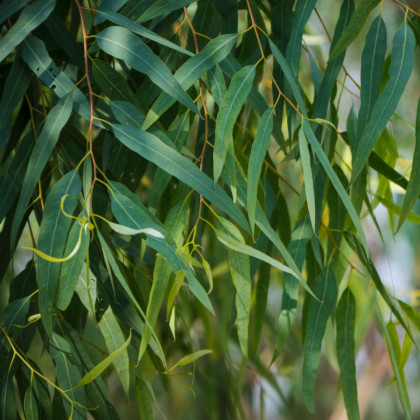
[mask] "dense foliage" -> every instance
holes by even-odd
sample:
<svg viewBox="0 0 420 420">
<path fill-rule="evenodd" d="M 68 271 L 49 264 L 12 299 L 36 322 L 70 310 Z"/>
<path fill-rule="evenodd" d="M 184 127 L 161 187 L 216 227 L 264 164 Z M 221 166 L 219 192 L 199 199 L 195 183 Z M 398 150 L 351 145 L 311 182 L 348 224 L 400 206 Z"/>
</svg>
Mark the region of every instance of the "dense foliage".
<svg viewBox="0 0 420 420">
<path fill-rule="evenodd" d="M 398 298 L 385 286 L 370 258 L 365 218 L 382 234 L 374 210 L 380 203 L 388 209 L 390 227 L 396 233 L 404 223 L 420 222 L 413 210 L 420 193 L 420 110 L 415 124 L 395 113 L 411 75 L 420 36 L 419 14 L 403 1 L 353 0 L 330 2 L 336 9 L 326 24 L 314 0 L 74 0 L 4 0 L 0 5 L 0 248 L 1 307 L 0 320 L 0 419 L 86 419 L 90 415 L 97 419 L 140 418 L 224 419 L 265 417 L 310 418 L 310 411 L 325 419 L 334 411 L 334 399 L 343 399 L 349 420 L 366 413 L 358 398 L 355 359 L 370 326 L 381 334 L 395 375 L 390 388 L 397 390 L 404 418 L 412 418 L 404 367 L 412 351 L 417 352 L 420 317 L 412 303 Z M 396 141 L 390 119 L 403 124 L 416 143 L 404 169 L 398 159 L 403 143 Z M 315 388 L 317 374 L 325 366 L 340 378 L 334 386 L 339 395 L 322 396 Z M 333 32 L 326 51 L 303 34 L 310 18 L 324 25 L 325 39 Z M 343 64 L 347 50 L 357 44 L 360 86 Z M 398 28 L 387 26 L 381 15 L 389 8 L 394 9 Z M 406 191 L 402 204 L 394 202 L 395 187 Z M 347 109 L 343 97 L 350 92 L 354 105 Z"/>
</svg>

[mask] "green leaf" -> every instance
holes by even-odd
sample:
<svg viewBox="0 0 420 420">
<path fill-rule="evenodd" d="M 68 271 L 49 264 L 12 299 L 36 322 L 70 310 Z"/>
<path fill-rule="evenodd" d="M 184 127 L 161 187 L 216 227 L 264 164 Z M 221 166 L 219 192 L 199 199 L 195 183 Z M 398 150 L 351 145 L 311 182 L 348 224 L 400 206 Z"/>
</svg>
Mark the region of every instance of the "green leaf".
<svg viewBox="0 0 420 420">
<path fill-rule="evenodd" d="M 42 252 L 50 256 L 59 258 L 63 256 L 63 252 L 65 248 L 67 236 L 71 223 L 71 219 L 62 212 L 61 206 L 63 197 L 67 196 L 64 202 L 64 209 L 67 214 L 72 214 L 77 204 L 77 200 L 81 190 L 81 181 L 75 169 L 60 179 L 54 186 L 49 194 L 45 203 L 45 207 L 38 240 L 38 249 Z M 53 323 L 53 309 L 55 302 L 56 292 L 59 280 L 61 264 L 48 261 L 38 256 L 37 269 L 37 278 L 39 290 L 38 297 L 38 305 L 44 327 L 47 333 L 51 336 Z"/>
<path fill-rule="evenodd" d="M 405 378 L 403 370 L 399 368 L 399 355 L 401 354 L 401 350 L 399 346 L 397 334 L 395 330 L 395 326 L 391 320 L 386 326 L 382 315 L 378 307 L 378 317 L 383 328 L 384 332 L 391 363 L 395 376 L 397 383 L 399 398 L 407 420 L 411 420 L 411 406 L 409 396 L 407 391 Z"/>
<path fill-rule="evenodd" d="M 251 305 L 251 287 L 252 283 L 250 275 L 250 267 L 249 256 L 233 250 L 228 250 L 229 260 L 229 268 L 234 286 L 236 290 L 236 294 L 235 301 L 237 317 L 237 326 L 239 342 L 242 352 L 246 358 L 248 355 L 248 334 Z M 245 245 L 245 242 L 238 228 L 231 223 L 227 219 L 220 218 L 226 231 L 233 235 L 237 241 Z"/>
<path fill-rule="evenodd" d="M 12 245 L 15 244 L 17 233 L 25 212 L 30 200 L 38 180 L 58 140 L 61 130 L 67 122 L 71 113 L 73 102 L 70 96 L 61 98 L 48 115 L 45 123 L 37 141 L 33 148 L 32 153 L 26 171 L 17 206 L 12 226 L 11 241 Z"/>
<path fill-rule="evenodd" d="M 0 24 L 4 22 L 5 20 L 11 16 L 17 11 L 24 7 L 29 1 L 30 0 L 9 0 L 7 1 L 3 1 L 0 5 Z"/>
<path fill-rule="evenodd" d="M 94 22 L 95 25 L 98 25 L 106 20 L 106 18 L 104 14 L 117 12 L 120 9 L 127 3 L 127 0 L 103 0 L 100 5 L 98 10 L 96 12 Z"/>
<path fill-rule="evenodd" d="M 38 411 L 38 404 L 31 385 L 27 390 L 25 394 L 24 403 L 24 411 L 26 420 L 38 420 L 39 416 Z"/>
<path fill-rule="evenodd" d="M 149 389 L 143 379 L 136 377 L 135 388 L 136 399 L 139 413 L 141 420 L 154 420 L 153 410 L 152 403 L 152 397 Z"/>
<path fill-rule="evenodd" d="M 360 32 L 363 26 L 367 20 L 371 11 L 379 4 L 380 0 L 361 0 L 352 17 L 349 24 L 334 47 L 330 55 L 330 60 L 331 60 L 337 57 L 346 50 L 346 49 L 350 44 L 357 36 Z"/>
<path fill-rule="evenodd" d="M 81 242 L 76 254 L 70 259 L 62 263 L 58 286 L 56 299 L 58 308 L 63 312 L 69 305 L 75 290 L 78 279 L 83 267 L 88 252 L 90 241 L 90 231 L 87 227 L 82 225 L 78 222 L 74 222 L 70 230 L 63 256 L 64 255 L 69 255 L 76 246 L 76 245 L 81 235 Z"/>
<path fill-rule="evenodd" d="M 158 138 L 152 134 L 143 131 L 131 126 L 115 125 L 113 127 L 115 136 L 127 147 L 166 171 L 194 189 L 200 194 L 219 208 L 227 213 L 239 224 L 245 229 L 249 230 L 248 224 L 244 216 L 227 195 L 218 185 L 214 186 L 214 182 L 197 167 L 193 163 L 165 144 Z"/>
<path fill-rule="evenodd" d="M 248 166 L 247 205 L 248 215 L 252 231 L 254 231 L 257 196 L 257 190 L 261 172 L 262 166 L 267 150 L 273 128 L 273 119 L 274 107 L 267 109 L 262 116 L 258 126 L 257 132 L 252 147 Z"/>
<path fill-rule="evenodd" d="M 218 105 L 220 107 L 227 90 L 226 91 L 226 86 L 223 74 L 218 64 L 212 69 L 208 71 L 209 86 L 213 97 L 215 101 Z"/>
<path fill-rule="evenodd" d="M 70 403 L 69 399 L 82 405 L 83 407 L 85 404 L 85 397 L 83 389 L 74 389 L 76 388 L 81 376 L 77 368 L 72 364 L 70 360 L 72 356 L 70 347 L 64 338 L 54 332 L 50 341 L 50 351 L 51 355 L 55 361 L 57 370 L 57 381 L 60 388 L 67 391 L 65 395 L 61 395 L 65 411 L 68 417 L 76 420 L 83 419 L 87 419 L 87 412 L 78 405 Z"/>
<path fill-rule="evenodd" d="M 74 103 L 75 110 L 85 119 L 90 121 L 90 107 L 88 102 L 83 94 L 80 90 L 61 69 L 54 64 L 48 53 L 44 42 L 34 36 L 30 36 L 25 39 L 22 45 L 21 52 L 22 58 L 35 74 L 40 79 L 48 86 L 53 89 L 56 95 L 60 98 L 66 97 L 70 92 Z M 94 124 L 99 127 L 103 127 L 99 121 L 95 121 Z"/>
<path fill-rule="evenodd" d="M 76 386 L 75 388 L 85 385 L 91 382 L 103 372 L 104 372 L 107 367 L 111 364 L 115 362 L 115 360 L 121 356 L 125 353 L 127 348 L 131 341 L 131 329 L 130 334 L 128 338 L 120 347 L 115 350 L 93 368 L 81 378 L 80 382 Z"/>
<path fill-rule="evenodd" d="M 100 330 L 104 338 L 109 353 L 112 353 L 124 345 L 124 337 L 120 327 L 114 315 L 110 306 L 109 306 L 102 316 L 102 317 L 98 324 Z M 126 348 L 119 356 L 113 360 L 113 363 L 122 385 L 127 398 L 129 397 L 130 380 L 129 355 Z"/>
<path fill-rule="evenodd" d="M 304 122 L 303 127 L 307 139 L 314 151 L 332 184 L 342 201 L 361 239 L 362 245 L 367 255 L 368 253 L 368 248 L 366 238 L 358 215 L 347 193 L 338 177 L 334 171 L 325 153 L 309 125 Z"/>
<path fill-rule="evenodd" d="M 174 76 L 183 89 L 187 90 L 207 71 L 224 59 L 228 55 L 235 43 L 237 36 L 236 34 L 225 34 L 217 37 L 212 40 L 197 54 L 186 61 L 176 72 Z M 142 127 L 145 130 L 158 120 L 163 113 L 167 110 L 175 103 L 174 99 L 162 92 L 146 116 L 146 119 Z"/>
<path fill-rule="evenodd" d="M 148 46 L 130 31 L 121 27 L 116 26 L 107 28 L 95 36 L 98 45 L 102 50 L 116 58 L 124 60 L 126 63 L 138 71 L 145 74 L 158 86 L 168 94 L 194 112 L 199 113 L 198 109 L 192 100 L 186 93 L 165 64 Z"/>
<path fill-rule="evenodd" d="M 314 188 L 310 158 L 307 141 L 304 132 L 303 127 L 301 127 L 298 134 L 299 138 L 299 149 L 301 158 L 304 177 L 304 184 L 307 203 L 310 219 L 314 233 L 316 230 L 315 207 L 315 197 Z"/>
<path fill-rule="evenodd" d="M 357 135 L 357 144 L 365 128 L 367 123 L 370 119 L 375 103 L 380 93 L 380 89 L 381 77 L 384 65 L 386 49 L 386 27 L 381 17 L 379 15 L 372 23 L 366 38 L 366 43 L 362 53 L 361 72 L 360 107 L 358 116 Z"/>
<path fill-rule="evenodd" d="M 320 358 L 322 342 L 326 327 L 327 321 L 335 305 L 337 296 L 337 286 L 335 277 L 332 270 L 328 266 L 317 278 L 315 283 L 314 290 L 317 299 L 310 298 L 308 309 L 305 333 L 305 337 L 303 355 L 302 382 L 302 387 L 305 405 L 313 413 L 315 412 L 314 399 L 314 387 L 317 369 Z"/>
<path fill-rule="evenodd" d="M 101 20 L 108 20 L 117 25 L 124 27 L 129 30 L 136 34 L 145 38 L 156 42 L 164 46 L 172 49 L 181 53 L 189 56 L 193 56 L 194 54 L 187 50 L 174 43 L 167 40 L 167 39 L 160 36 L 154 32 L 139 24 L 134 22 L 127 17 L 120 14 L 109 11 L 105 12 L 98 10 L 96 16 L 101 18 Z M 161 1 L 159 4 L 163 2 Z"/>
<path fill-rule="evenodd" d="M 304 33 L 304 28 L 316 4 L 316 0 L 299 0 L 296 4 L 291 32 L 286 53 L 287 62 L 290 63 L 290 67 L 294 76 L 297 77 L 298 73 L 301 54 L 303 31 Z"/>
<path fill-rule="evenodd" d="M 246 66 L 237 73 L 232 79 L 224 98 L 216 119 L 215 140 L 213 155 L 214 183 L 216 183 L 221 174 L 230 144 L 233 144 L 233 127 L 245 101 L 251 89 L 255 74 L 255 66 Z"/>
<path fill-rule="evenodd" d="M 241 253 L 258 259 L 265 262 L 282 271 L 290 274 L 301 282 L 302 285 L 308 293 L 314 296 L 312 292 L 304 280 L 299 276 L 293 270 L 281 263 L 260 251 L 247 245 L 236 239 L 229 234 L 227 234 L 219 229 L 215 228 L 215 232 L 218 239 L 221 243 L 230 249 Z"/>
<path fill-rule="evenodd" d="M 20 54 L 17 54 L 14 59 L 10 72 L 5 83 L 0 102 L 0 129 L 3 128 L 12 115 L 13 111 L 26 91 L 32 78 L 32 74 L 21 58 Z"/>
<path fill-rule="evenodd" d="M 137 20 L 137 22 L 143 22 L 159 17 L 159 16 L 168 14 L 173 11 L 188 5 L 196 0 L 160 0 L 160 1 L 151 5 Z"/>
<path fill-rule="evenodd" d="M 148 324 L 146 316 L 143 310 L 131 291 L 111 251 L 99 231 L 96 231 L 96 234 L 99 240 L 102 250 L 104 257 L 126 293 L 130 299 L 131 303 L 134 305 L 141 315 L 145 322 L 148 325 L 152 332 L 152 335 L 155 340 L 162 362 L 166 367 L 166 362 L 163 350 L 153 328 L 150 324 Z"/>
<path fill-rule="evenodd" d="M 375 144 L 395 110 L 401 96 L 409 79 L 413 65 L 415 40 L 411 29 L 405 21 L 394 37 L 391 55 L 391 64 L 389 70 L 390 79 L 375 104 L 370 118 L 362 134 L 353 157 L 353 166 L 351 184 L 359 176 Z"/>
<path fill-rule="evenodd" d="M 147 239 L 146 244 L 160 253 L 171 264 L 172 269 L 175 273 L 180 270 L 184 271 L 188 279 L 190 290 L 205 307 L 212 313 L 214 313 L 211 303 L 204 289 L 195 277 L 191 269 L 185 265 L 173 246 L 170 245 L 165 238 L 166 234 L 161 237 L 153 236 L 149 235 Z M 141 229 L 150 221 L 145 218 L 145 212 L 132 200 L 127 196 L 117 193 L 111 193 L 112 210 L 116 218 L 120 223 L 132 228 Z"/>
<path fill-rule="evenodd" d="M 356 420 L 360 419 L 357 394 L 356 370 L 355 365 L 355 320 L 356 304 L 353 294 L 348 287 L 343 293 L 338 304 L 336 312 L 336 329 L 337 333 L 336 346 L 337 357 L 340 368 L 340 376 L 347 415 L 350 420 Z"/>
<path fill-rule="evenodd" d="M 202 350 L 200 350 L 191 354 L 187 355 L 183 357 L 174 365 L 170 368 L 168 372 L 170 372 L 176 368 L 177 367 L 186 365 L 194 362 L 198 359 L 208 354 L 212 353 L 212 350 L 206 349 Z"/>
<path fill-rule="evenodd" d="M 12 380 L 12 376 L 8 375 L 1 379 L 0 384 L 0 420 L 16 420 L 16 398 L 14 390 L 14 385 Z"/>
<path fill-rule="evenodd" d="M 43 22 L 44 22 L 53 10 L 55 5 L 55 0 L 38 0 L 38 1 L 27 6 L 22 12 L 17 21 L 9 31 L 4 35 L 0 41 L 0 62 L 2 62 L 14 48 L 18 46 L 28 35 L 32 31 L 36 28 Z"/>
<path fill-rule="evenodd" d="M 276 346 L 274 351 L 273 360 L 277 358 L 284 346 L 289 335 L 296 312 L 298 300 L 299 285 L 290 274 L 284 272 L 283 279 L 283 290 L 281 306 L 281 311 L 278 320 L 278 332 L 276 342 Z M 292 232 L 292 237 L 287 249 L 295 263 L 298 270 L 302 268 L 305 260 L 307 242 L 313 237 L 313 233 L 310 222 L 307 217 L 298 222 Z"/>
<path fill-rule="evenodd" d="M 420 101 L 419 99 L 417 108 L 416 127 L 416 140 L 411 173 L 407 188 L 407 190 L 402 207 L 401 214 L 399 218 L 398 226 L 397 231 L 398 231 L 404 222 L 417 200 L 420 194 Z"/>
<path fill-rule="evenodd" d="M 34 142 L 32 133 L 29 133 L 23 137 L 14 156 L 9 156 L 6 162 L 2 164 L 0 172 L 0 197 L 2 197 L 0 204 L 0 222 L 7 215 L 20 191 L 28 162 L 32 151 L 32 147 Z"/>
</svg>

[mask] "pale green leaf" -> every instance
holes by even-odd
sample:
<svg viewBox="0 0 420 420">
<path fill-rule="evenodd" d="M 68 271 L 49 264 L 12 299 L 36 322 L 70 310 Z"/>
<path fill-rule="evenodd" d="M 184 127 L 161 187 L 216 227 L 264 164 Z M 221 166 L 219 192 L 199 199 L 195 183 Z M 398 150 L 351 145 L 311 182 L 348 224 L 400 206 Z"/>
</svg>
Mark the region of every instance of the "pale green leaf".
<svg viewBox="0 0 420 420">
<path fill-rule="evenodd" d="M 301 127 L 298 134 L 299 138 L 299 148 L 303 171 L 304 177 L 304 184 L 307 203 L 310 219 L 314 233 L 316 230 L 315 207 L 315 197 L 313 180 L 311 164 L 307 141 L 304 132 L 303 127 Z"/>
<path fill-rule="evenodd" d="M 100 330 L 104 338 L 108 352 L 112 354 L 115 351 L 124 346 L 124 336 L 116 318 L 110 306 L 103 314 L 98 324 Z M 127 398 L 129 397 L 130 379 L 129 357 L 128 355 L 127 348 L 121 352 L 119 356 L 112 361 L 120 380 Z"/>
<path fill-rule="evenodd" d="M 169 373 L 177 367 L 186 365 L 194 362 L 198 359 L 208 354 L 212 353 L 212 350 L 206 349 L 202 350 L 200 350 L 191 354 L 187 355 L 183 357 L 174 365 L 169 369 Z"/>
<path fill-rule="evenodd" d="M 128 338 L 120 347 L 115 350 L 99 363 L 92 369 L 82 377 L 80 381 L 75 388 L 81 387 L 79 386 L 85 385 L 91 382 L 103 372 L 104 372 L 107 367 L 111 364 L 119 357 L 123 355 L 131 341 L 131 329 L 130 334 Z"/>
</svg>

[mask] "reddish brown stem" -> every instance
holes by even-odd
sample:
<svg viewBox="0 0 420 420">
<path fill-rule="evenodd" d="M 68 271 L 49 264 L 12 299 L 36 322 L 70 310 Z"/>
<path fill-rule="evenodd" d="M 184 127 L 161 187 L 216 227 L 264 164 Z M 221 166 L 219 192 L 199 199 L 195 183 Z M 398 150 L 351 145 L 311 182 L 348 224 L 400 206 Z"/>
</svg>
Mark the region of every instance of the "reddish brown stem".
<svg viewBox="0 0 420 420">
<path fill-rule="evenodd" d="M 93 92 L 92 87 L 89 71 L 88 55 L 87 44 L 87 35 L 85 22 L 83 14 L 83 9 L 80 4 L 78 0 L 75 0 L 77 6 L 79 10 L 83 34 L 84 55 L 85 61 L 85 68 L 87 84 L 88 84 L 90 104 L 90 120 L 88 137 L 89 145 L 89 149 L 92 161 L 93 167 L 93 178 L 91 187 L 90 198 L 90 207 L 92 211 L 92 201 L 94 186 L 96 182 L 97 176 L 97 166 L 93 151 L 93 137 L 92 133 L 93 129 L 94 113 Z"/>
</svg>

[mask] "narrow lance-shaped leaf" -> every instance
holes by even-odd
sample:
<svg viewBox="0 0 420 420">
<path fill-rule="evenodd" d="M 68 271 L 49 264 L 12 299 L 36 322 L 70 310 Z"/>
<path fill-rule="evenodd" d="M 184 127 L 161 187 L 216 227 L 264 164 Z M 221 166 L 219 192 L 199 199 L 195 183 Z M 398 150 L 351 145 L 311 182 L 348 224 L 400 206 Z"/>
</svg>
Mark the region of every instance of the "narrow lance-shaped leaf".
<svg viewBox="0 0 420 420">
<path fill-rule="evenodd" d="M 314 232 L 316 231 L 315 206 L 315 197 L 310 156 L 307 143 L 303 129 L 303 127 L 301 127 L 298 134 L 299 140 L 299 147 L 304 177 L 304 184 L 307 203 L 310 219 Z"/>
<path fill-rule="evenodd" d="M 134 22 L 127 17 L 120 14 L 109 11 L 102 11 L 98 10 L 96 14 L 96 19 L 101 18 L 101 20 L 108 20 L 117 25 L 124 27 L 129 30 L 143 37 L 156 42 L 162 45 L 182 53 L 189 56 L 193 56 L 194 54 L 187 50 L 174 43 L 167 40 L 167 39 L 160 36 L 154 32 L 139 24 Z"/>
<path fill-rule="evenodd" d="M 415 148 L 413 158 L 412 169 L 409 181 L 408 183 L 406 195 L 405 195 L 397 230 L 399 230 L 403 223 L 406 218 L 416 202 L 420 194 L 420 98 L 417 106 L 416 131 L 416 137 Z"/>
<path fill-rule="evenodd" d="M 274 107 L 267 109 L 262 116 L 258 126 L 256 135 L 252 147 L 248 167 L 248 173 L 247 180 L 248 178 L 247 191 L 247 205 L 248 215 L 252 231 L 254 231 L 257 194 L 257 190 L 261 172 L 262 165 L 266 154 L 271 135 L 273 128 L 273 119 Z"/>
<path fill-rule="evenodd" d="M 69 399 L 83 406 L 85 405 L 85 395 L 83 389 L 74 389 L 77 385 L 80 379 L 80 373 L 76 367 L 70 362 L 71 350 L 69 345 L 64 338 L 54 332 L 50 341 L 50 351 L 51 355 L 55 361 L 57 370 L 57 380 L 60 388 L 67 391 L 66 394 L 61 396 L 66 413 L 68 417 L 77 420 L 87 419 L 87 412 L 78 405 L 70 403 Z"/>
<path fill-rule="evenodd" d="M 353 294 L 348 287 L 343 293 L 338 304 L 336 314 L 336 330 L 337 332 L 336 347 L 338 363 L 340 368 L 340 376 L 343 392 L 344 400 L 348 417 L 351 420 L 356 420 L 360 419 L 357 394 L 356 370 L 355 365 L 355 344 L 354 340 L 355 328 L 355 318 L 356 304 Z"/>
<path fill-rule="evenodd" d="M 165 14 L 165 15 L 175 10 L 177 10 L 185 6 L 187 6 L 196 0 L 161 0 L 158 2 L 153 4 L 146 10 L 144 12 L 137 20 L 137 22 L 144 22 L 158 17 Z"/>
<path fill-rule="evenodd" d="M 327 321 L 336 302 L 337 294 L 337 286 L 335 277 L 331 269 L 328 266 L 317 278 L 314 288 L 314 292 L 318 299 L 310 298 L 306 326 L 303 356 L 302 381 L 302 388 L 305 405 L 313 414 L 315 410 L 314 403 L 314 387 L 316 375 L 321 353 L 321 346 L 326 327 Z"/>
<path fill-rule="evenodd" d="M 359 140 L 369 120 L 376 101 L 380 93 L 381 76 L 383 71 L 386 49 L 386 27 L 381 17 L 379 15 L 372 23 L 366 38 L 366 43 L 362 54 L 361 69 L 360 108 L 358 116 L 356 140 Z"/>
<path fill-rule="evenodd" d="M 375 144 L 390 118 L 395 110 L 409 78 L 413 67 L 415 39 L 412 30 L 405 21 L 394 37 L 391 55 L 391 64 L 389 70 L 390 79 L 375 104 L 370 119 L 365 128 L 356 149 L 355 155 L 353 157 L 353 167 L 351 183 L 359 176 Z"/>
<path fill-rule="evenodd" d="M 192 363 L 198 359 L 208 354 L 212 353 L 212 350 L 206 349 L 202 350 L 200 350 L 191 354 L 187 355 L 183 357 L 174 365 L 169 369 L 169 372 L 180 366 L 184 366 L 188 364 Z"/>
<path fill-rule="evenodd" d="M 36 185 L 49 158 L 57 142 L 62 129 L 69 119 L 71 112 L 73 103 L 71 97 L 62 97 L 48 115 L 40 135 L 33 149 L 27 168 L 15 214 L 13 221 L 11 236 L 11 244 L 14 245 L 19 227 Z"/>
<path fill-rule="evenodd" d="M 62 263 L 57 292 L 57 307 L 63 311 L 67 308 L 70 303 L 74 293 L 76 285 L 88 252 L 90 240 L 90 231 L 87 227 L 80 224 L 77 220 L 70 230 L 63 256 L 68 256 L 75 248 L 81 233 L 81 243 L 75 255 L 70 259 Z"/>
<path fill-rule="evenodd" d="M 152 397 L 149 389 L 146 384 L 142 378 L 136 377 L 135 388 L 136 399 L 140 416 L 142 420 L 154 420 L 153 410 L 152 403 Z"/>
<path fill-rule="evenodd" d="M 53 10 L 55 5 L 55 0 L 40 0 L 26 7 L 22 12 L 17 21 L 9 31 L 4 36 L 0 41 L 0 62 L 2 62 L 13 49 L 17 46 L 27 37 L 29 33 L 40 25 L 50 14 Z"/>
<path fill-rule="evenodd" d="M 359 4 L 355 11 L 349 24 L 334 47 L 330 55 L 330 60 L 335 58 L 345 51 L 348 46 L 357 36 L 360 32 L 363 26 L 368 18 L 370 11 L 377 6 L 380 0 L 362 0 Z"/>
<path fill-rule="evenodd" d="M 342 201 L 361 239 L 362 245 L 367 255 L 368 253 L 368 247 L 366 238 L 358 215 L 347 193 L 333 169 L 322 147 L 316 138 L 308 123 L 303 122 L 303 128 L 307 139 L 314 151 L 325 171 L 333 186 L 336 190 Z"/>
<path fill-rule="evenodd" d="M 197 108 L 192 100 L 186 93 L 165 64 L 159 57 L 155 55 L 149 47 L 135 35 L 130 31 L 121 27 L 114 26 L 107 28 L 95 36 L 98 46 L 108 54 L 123 60 L 129 65 L 140 72 L 145 74 L 157 85 L 168 94 L 194 112 L 199 113 Z"/>
<path fill-rule="evenodd" d="M 189 89 L 204 73 L 223 60 L 228 55 L 235 43 L 237 36 L 236 34 L 225 34 L 217 37 L 212 40 L 197 54 L 185 62 L 175 73 L 174 77 L 185 90 Z M 164 92 L 162 92 L 148 113 L 142 127 L 145 130 L 158 120 L 163 113 L 167 110 L 175 103 L 174 99 Z"/>
<path fill-rule="evenodd" d="M 216 119 L 215 140 L 213 156 L 214 182 L 216 183 L 222 171 L 226 158 L 230 144 L 233 143 L 233 128 L 241 109 L 251 89 L 255 73 L 255 66 L 246 66 L 237 73 L 232 79 L 224 98 Z"/>
<path fill-rule="evenodd" d="M 239 224 L 249 232 L 249 226 L 244 216 L 227 195 L 218 185 L 214 186 L 214 182 L 189 160 L 167 145 L 154 135 L 130 126 L 118 125 L 113 125 L 114 131 L 117 138 L 130 149 L 134 151 L 143 157 L 166 171 L 194 189 L 204 197 L 229 215 Z"/>
<path fill-rule="evenodd" d="M 124 337 L 117 320 L 110 306 L 106 310 L 98 324 L 100 330 L 105 340 L 106 346 L 110 354 L 124 345 Z M 127 350 L 125 349 L 118 358 L 114 359 L 113 363 L 127 397 L 129 396 L 130 378 L 129 358 Z"/>
<path fill-rule="evenodd" d="M 27 390 L 25 394 L 24 402 L 24 406 L 25 418 L 28 420 L 38 420 L 39 416 L 38 409 L 38 404 L 31 385 Z"/>
<path fill-rule="evenodd" d="M 229 260 L 229 268 L 236 291 L 235 303 L 237 315 L 237 326 L 239 342 L 242 352 L 246 358 L 248 356 L 248 333 L 251 304 L 251 287 L 252 283 L 250 275 L 250 267 L 249 256 L 237 251 L 232 250 L 228 250 Z M 238 228 L 227 220 L 219 216 L 219 220 L 226 231 L 233 235 L 236 240 L 244 245 L 246 244 Z"/>
<path fill-rule="evenodd" d="M 3 1 L 0 5 L 0 24 L 2 24 L 5 20 L 11 16 L 16 12 L 25 6 L 29 1 L 30 0 L 10 0 L 8 1 Z"/>
<path fill-rule="evenodd" d="M 12 115 L 13 111 L 26 91 L 32 78 L 32 74 L 21 58 L 20 54 L 17 54 L 14 59 L 11 69 L 6 81 L 0 102 L 0 129 L 3 128 Z"/>
<path fill-rule="evenodd" d="M 96 12 L 94 22 L 95 25 L 98 25 L 106 20 L 106 17 L 103 15 L 107 13 L 112 13 L 116 12 L 121 8 L 127 3 L 127 0 L 103 0 L 100 5 L 98 10 Z"/>
<path fill-rule="evenodd" d="M 112 363 L 125 352 L 127 348 L 131 341 L 131 329 L 130 334 L 127 340 L 118 348 L 110 354 L 107 357 L 94 367 L 87 373 L 83 377 L 80 381 L 75 388 L 85 385 L 93 381 L 97 377 Z"/>
<path fill-rule="evenodd" d="M 63 196 L 68 196 L 64 202 L 64 209 L 67 214 L 72 214 L 76 206 L 78 197 L 81 190 L 81 182 L 76 170 L 73 170 L 58 181 L 49 194 L 46 201 L 37 246 L 39 250 L 49 256 L 61 258 L 62 257 L 66 242 L 68 232 L 72 220 L 62 212 L 61 205 Z M 61 263 L 48 261 L 38 256 L 37 267 L 37 278 L 39 290 L 38 297 L 38 305 L 44 327 L 49 336 L 52 332 L 53 318 L 53 308 L 55 304 L 55 297 L 59 278 Z"/>
<path fill-rule="evenodd" d="M 22 44 L 21 52 L 22 58 L 39 79 L 52 89 L 59 98 L 63 98 L 70 93 L 74 103 L 75 110 L 84 118 L 89 121 L 90 119 L 90 107 L 88 102 L 84 95 L 80 90 L 59 67 L 57 67 L 50 57 L 47 50 L 45 43 L 35 36 L 31 36 L 26 38 Z M 103 127 L 101 122 L 95 120 L 94 124 L 99 127 Z"/>
<path fill-rule="evenodd" d="M 299 286 L 291 274 L 285 273 L 283 277 L 283 290 L 281 306 L 281 311 L 278 320 L 278 332 L 276 342 L 276 347 L 273 356 L 273 361 L 277 358 L 284 346 L 289 335 L 295 315 L 298 301 Z M 287 249 L 296 264 L 298 269 L 302 268 L 305 259 L 307 242 L 313 237 L 313 233 L 310 222 L 307 217 L 298 222 L 292 232 L 292 237 Z"/>
</svg>

